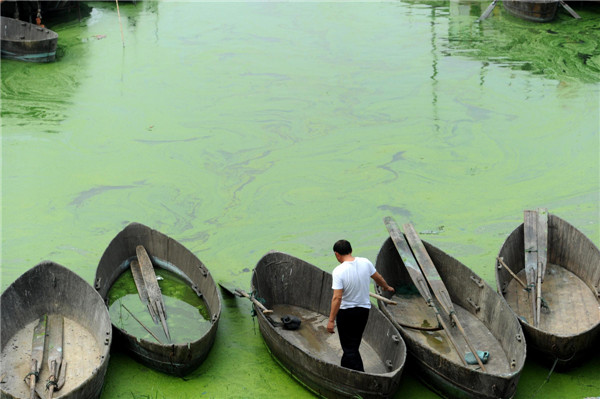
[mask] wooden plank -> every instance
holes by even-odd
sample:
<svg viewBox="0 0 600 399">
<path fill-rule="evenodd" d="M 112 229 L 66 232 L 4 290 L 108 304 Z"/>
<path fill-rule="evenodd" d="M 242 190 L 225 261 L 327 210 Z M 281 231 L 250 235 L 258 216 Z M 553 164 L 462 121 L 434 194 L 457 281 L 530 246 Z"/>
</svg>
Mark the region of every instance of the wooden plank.
<svg viewBox="0 0 600 399">
<path fill-rule="evenodd" d="M 462 354 L 458 344 L 452 337 L 434 301 L 427 285 L 422 271 L 419 267 L 417 261 L 414 257 L 404 235 L 400 231 L 394 220 L 390 217 L 385 217 L 384 222 L 403 262 L 413 282 L 427 303 L 435 312 L 439 324 L 446 331 L 451 343 L 465 366 L 469 366 Z"/>
<path fill-rule="evenodd" d="M 411 224 L 404 224 L 404 229 L 407 240 L 421 269 L 435 296 L 438 300 L 444 311 L 448 314 L 454 313 L 455 309 L 443 282 L 423 244 L 414 228 Z"/>
<path fill-rule="evenodd" d="M 48 382 L 48 398 L 51 399 L 54 391 L 58 384 L 58 380 L 63 358 L 63 342 L 64 320 L 63 316 L 59 315 L 50 315 L 48 318 L 49 342 L 48 351 L 48 364 L 50 371 L 50 376 Z"/>
<path fill-rule="evenodd" d="M 154 307 L 150 306 L 149 299 L 146 287 L 143 278 L 140 264 L 139 264 L 138 260 L 132 260 L 130 264 L 130 268 L 132 273 L 135 284 L 137 288 L 138 294 L 142 303 L 147 306 L 149 312 L 155 324 L 158 324 L 158 315 L 154 311 Z"/>
<path fill-rule="evenodd" d="M 150 259 L 145 249 L 141 244 L 136 247 L 136 252 L 142 275 L 148 295 L 149 305 L 158 316 L 161 322 L 163 329 L 168 340 L 171 340 L 166 320 L 167 317 L 161 291 L 157 281 L 155 273 Z"/>
<path fill-rule="evenodd" d="M 542 283 L 545 276 L 546 270 L 548 250 L 548 213 L 547 209 L 543 208 L 538 208 L 537 235 L 538 262 L 542 267 Z"/>
<path fill-rule="evenodd" d="M 482 370 L 486 373 L 486 369 L 466 334 L 457 316 L 452 302 L 445 286 L 435 266 L 413 226 L 409 223 L 404 225 L 405 234 L 408 242 L 435 296 L 448 315 L 454 322 Z"/>
<path fill-rule="evenodd" d="M 432 297 L 422 273 L 418 265 L 417 261 L 413 255 L 404 235 L 399 229 L 395 221 L 390 217 L 385 217 L 384 222 L 394 245 L 397 249 L 398 253 L 417 289 L 423 298 L 428 304 L 432 302 Z"/>
<path fill-rule="evenodd" d="M 537 211 L 529 210 L 524 210 L 524 245 L 525 267 L 526 276 L 532 307 L 532 325 L 538 326 L 539 322 L 537 312 L 537 279 L 538 275 L 537 270 L 538 265 L 537 263 L 538 259 L 537 255 L 538 251 L 537 242 L 537 228 L 538 220 Z"/>
<path fill-rule="evenodd" d="M 38 323 L 34 329 L 32 341 L 31 366 L 29 377 L 30 382 L 30 398 L 35 398 L 35 390 L 36 380 L 42 366 L 47 324 L 47 315 L 43 314 L 39 319 Z"/>
</svg>

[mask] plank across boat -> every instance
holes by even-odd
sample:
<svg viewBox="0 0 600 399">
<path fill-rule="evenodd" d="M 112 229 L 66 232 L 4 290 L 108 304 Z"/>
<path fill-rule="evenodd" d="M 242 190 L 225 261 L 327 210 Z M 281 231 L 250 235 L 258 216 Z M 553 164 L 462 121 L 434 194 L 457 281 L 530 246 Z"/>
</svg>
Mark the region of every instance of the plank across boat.
<svg viewBox="0 0 600 399">
<path fill-rule="evenodd" d="M 330 398 L 353 397 L 374 398 L 391 397 L 398 389 L 406 357 L 406 348 L 404 342 L 396 329 L 375 306 L 371 308 L 360 350 L 366 372 L 362 372 L 340 367 L 342 352 L 337 333 L 332 335 L 326 330 L 329 315 L 332 295 L 332 278 L 330 274 L 307 262 L 280 252 L 270 252 L 259 260 L 252 274 L 252 287 L 255 297 L 265 300 L 265 306 L 274 312 L 268 316 L 256 309 L 261 334 L 271 354 L 289 374 L 318 396 Z M 287 330 L 276 324 L 286 315 L 300 317 L 301 323 L 299 330 Z"/>
<path fill-rule="evenodd" d="M 55 60 L 58 37 L 57 33 L 49 29 L 27 22 L 2 16 L 0 20 L 1 22 L 1 54 L 2 58 L 9 59 L 32 62 L 51 62 Z"/>
<path fill-rule="evenodd" d="M 526 20 L 536 22 L 548 22 L 554 19 L 559 5 L 559 0 L 503 0 L 503 6 L 513 16 Z"/>
<path fill-rule="evenodd" d="M 548 214 L 547 245 L 547 266 L 541 290 L 544 306 L 540 315 L 539 326 L 535 327 L 532 320 L 532 314 L 530 293 L 522 288 L 512 276 L 497 260 L 495 265 L 497 289 L 518 317 L 526 335 L 528 345 L 538 357 L 552 364 L 556 361 L 557 367 L 565 369 L 576 365 L 594 353 L 593 349 L 600 336 L 600 250 L 582 233 L 573 226 L 556 215 Z M 525 257 L 524 224 L 520 224 L 508 237 L 503 244 L 498 255 L 504 263 L 521 281 L 525 283 Z"/>
<path fill-rule="evenodd" d="M 221 300 L 214 281 L 207 267 L 190 251 L 177 241 L 158 231 L 139 223 L 132 223 L 127 226 L 112 240 L 102 256 L 96 271 L 95 288 L 104 300 L 108 301 L 109 290 L 122 273 L 130 268 L 130 260 L 136 256 L 136 248 L 142 244 L 155 265 L 180 276 L 207 305 L 210 325 L 202 335 L 190 342 L 158 342 L 152 339 L 141 338 L 120 327 L 113 321 L 116 343 L 126 349 L 140 362 L 152 368 L 169 374 L 184 375 L 196 369 L 207 357 L 215 339 L 221 312 Z M 178 326 L 170 326 L 171 330 Z"/>
<path fill-rule="evenodd" d="M 379 307 L 402 334 L 408 348 L 409 360 L 418 367 L 417 376 L 436 393 L 449 398 L 510 398 L 514 396 L 526 356 L 526 345 L 521 327 L 507 305 L 497 293 L 470 269 L 449 255 L 429 243 L 423 241 L 426 250 L 434 264 L 447 290 L 459 320 L 475 349 L 489 352 L 489 361 L 485 364 L 486 372 L 480 370 L 477 364 L 470 366 L 464 364 L 461 358 L 471 351 L 465 341 L 446 315 L 442 317 L 454 340 L 459 345 L 460 353 L 455 350 L 447 332 L 439 326 L 433 308 L 428 305 L 414 284 L 391 236 L 383 244 L 376 259 L 376 269 L 395 289 L 395 293 L 382 294 L 397 302 L 398 306 L 389 306 L 378 300 Z M 440 310 L 439 303 L 433 299 Z"/>
<path fill-rule="evenodd" d="M 7 288 L 1 295 L 1 347 L 2 381 L 0 388 L 1 398 L 30 398 L 29 387 L 23 380 L 31 370 L 32 340 L 38 320 L 43 316 L 64 321 L 62 332 L 62 369 L 65 376 L 64 386 L 54 395 L 67 399 L 87 399 L 100 397 L 107 369 L 112 338 L 112 332 L 109 314 L 100 295 L 82 278 L 68 269 L 54 262 L 45 261 L 28 270 Z M 53 330 L 48 327 L 47 337 L 42 340 L 46 348 L 36 388 L 37 392 L 45 396 L 47 380 L 50 374 L 47 360 L 50 347 L 48 341 L 52 339 Z"/>
</svg>

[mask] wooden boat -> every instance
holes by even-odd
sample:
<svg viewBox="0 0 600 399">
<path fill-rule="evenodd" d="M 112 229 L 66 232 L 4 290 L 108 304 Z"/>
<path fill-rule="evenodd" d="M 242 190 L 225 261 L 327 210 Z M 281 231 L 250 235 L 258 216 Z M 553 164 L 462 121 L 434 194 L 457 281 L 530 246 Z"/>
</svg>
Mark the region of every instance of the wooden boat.
<svg viewBox="0 0 600 399">
<path fill-rule="evenodd" d="M 136 255 L 136 246 L 143 245 L 155 266 L 177 274 L 188 284 L 198 297 L 203 299 L 208 309 L 210 325 L 203 334 L 190 342 L 157 342 L 153 340 L 141 338 L 120 327 L 113 321 L 116 343 L 123 347 L 142 363 L 157 370 L 174 375 L 184 375 L 196 369 L 206 358 L 214 342 L 221 313 L 221 301 L 214 281 L 208 269 L 194 254 L 177 241 L 159 232 L 139 223 L 131 223 L 122 230 L 111 242 L 101 258 L 96 272 L 95 287 L 103 299 L 107 301 L 109 290 L 122 273 L 129 269 L 129 260 Z"/>
<path fill-rule="evenodd" d="M 541 288 L 541 296 L 548 307 L 542 308 L 538 328 L 532 321 L 532 310 L 528 293 L 517 282 L 506 268 L 501 265 L 499 259 L 523 282 L 525 282 L 525 233 L 524 224 L 519 225 L 508 237 L 500 250 L 496 264 L 496 275 L 497 289 L 517 315 L 523 327 L 529 347 L 542 359 L 551 362 L 557 362 L 557 367 L 567 368 L 575 365 L 589 355 L 597 353 L 592 350 L 600 335 L 600 251 L 585 235 L 567 222 L 555 215 L 548 213 L 547 230 L 547 263 L 545 275 Z"/>
<path fill-rule="evenodd" d="M 24 273 L 1 294 L 1 311 L 2 383 L 0 387 L 2 398 L 30 398 L 30 389 L 24 380 L 30 371 L 33 352 L 32 343 L 37 339 L 34 335 L 38 319 L 43 318 L 59 320 L 64 323 L 59 333 L 48 326 L 46 337 L 41 335 L 41 346 L 39 346 L 39 378 L 34 389 L 46 398 L 45 389 L 50 373 L 46 360 L 51 358 L 52 346 L 47 342 L 58 338 L 62 343 L 62 372 L 66 378 L 64 384 L 56 396 L 72 399 L 96 398 L 100 396 L 108 364 L 112 335 L 110 318 L 102 299 L 90 285 L 76 274 L 62 266 L 46 260 Z M 44 345 L 47 353 L 42 356 Z"/>
<path fill-rule="evenodd" d="M 32 62 L 51 62 L 55 60 L 56 50 L 58 37 L 57 33 L 49 29 L 26 22 L 6 17 L 1 17 L 1 54 L 2 58 L 9 59 Z"/>
<path fill-rule="evenodd" d="M 559 0 L 503 0 L 504 8 L 512 15 L 525 20 L 537 22 L 548 22 L 554 19 L 559 4 Z"/>
<path fill-rule="evenodd" d="M 373 398 L 391 397 L 398 388 L 406 357 L 406 347 L 397 330 L 376 307 L 372 306 L 360 349 L 366 372 L 355 371 L 340 366 L 342 351 L 337 334 L 329 334 L 326 329 L 329 315 L 332 295 L 332 278 L 330 274 L 304 261 L 280 252 L 270 252 L 260 259 L 252 274 L 252 287 L 255 297 L 264 299 L 266 307 L 273 311 L 268 317 L 255 305 L 260 330 L 264 340 L 272 355 L 289 374 L 318 396 L 330 398 L 351 397 Z M 287 315 L 296 316 L 302 320 L 299 330 L 287 330 L 279 326 L 281 318 Z"/>
<path fill-rule="evenodd" d="M 454 311 L 476 351 L 484 351 L 490 353 L 484 371 L 477 365 L 468 365 L 463 360 L 466 354 L 471 352 L 464 338 L 446 315 L 440 315 L 442 322 L 438 322 L 434 307 L 429 305 L 419 292 L 427 285 L 424 278 L 420 280 L 424 287 L 417 288 L 407 270 L 408 262 L 418 267 L 408 247 L 408 253 L 399 254 L 398 241 L 405 240 L 404 234 L 399 232 L 387 239 L 382 246 L 376 260 L 376 269 L 396 291 L 392 293 L 381 293 L 397 302 L 398 306 L 387 306 L 379 300 L 379 307 L 401 333 L 406 343 L 410 360 L 418 367 L 416 375 L 436 393 L 448 398 L 513 398 L 526 356 L 526 346 L 521 327 L 507 305 L 493 289 L 467 267 L 441 250 L 426 242 L 422 242 L 438 273 L 453 305 Z M 440 308 L 440 301 L 433 299 L 435 307 Z"/>
</svg>

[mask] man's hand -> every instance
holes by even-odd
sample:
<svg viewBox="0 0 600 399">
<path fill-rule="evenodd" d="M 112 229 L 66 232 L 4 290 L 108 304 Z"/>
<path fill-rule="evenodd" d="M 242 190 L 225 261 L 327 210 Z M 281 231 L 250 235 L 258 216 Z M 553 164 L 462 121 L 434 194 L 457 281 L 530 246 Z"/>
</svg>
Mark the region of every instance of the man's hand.
<svg viewBox="0 0 600 399">
<path fill-rule="evenodd" d="M 391 286 L 388 285 L 386 289 L 385 287 L 385 290 L 391 292 L 395 292 L 395 289 Z"/>
<path fill-rule="evenodd" d="M 333 321 L 329 321 L 328 320 L 327 331 L 332 334 L 335 333 L 334 326 L 335 328 L 335 322 Z"/>
</svg>

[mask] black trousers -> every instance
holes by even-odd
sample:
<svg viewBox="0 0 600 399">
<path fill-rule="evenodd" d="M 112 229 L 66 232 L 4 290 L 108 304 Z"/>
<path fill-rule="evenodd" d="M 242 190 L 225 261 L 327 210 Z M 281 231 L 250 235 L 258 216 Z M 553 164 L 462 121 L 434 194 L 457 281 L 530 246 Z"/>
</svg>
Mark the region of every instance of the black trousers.
<svg viewBox="0 0 600 399">
<path fill-rule="evenodd" d="M 359 352 L 359 347 L 361 343 L 363 333 L 367 323 L 369 313 L 369 309 L 359 307 L 339 309 L 336 320 L 340 342 L 343 350 L 343 355 L 341 361 L 341 366 L 351 369 L 364 372 L 363 362 Z"/>
</svg>

